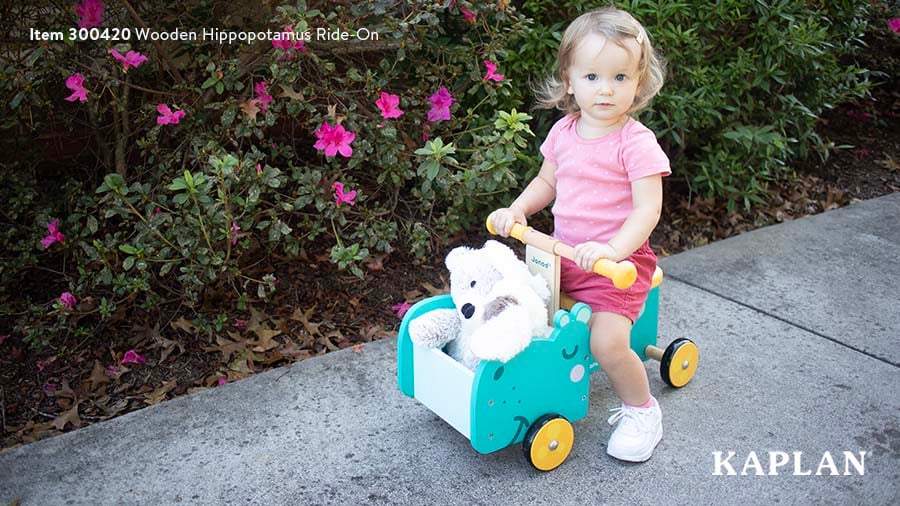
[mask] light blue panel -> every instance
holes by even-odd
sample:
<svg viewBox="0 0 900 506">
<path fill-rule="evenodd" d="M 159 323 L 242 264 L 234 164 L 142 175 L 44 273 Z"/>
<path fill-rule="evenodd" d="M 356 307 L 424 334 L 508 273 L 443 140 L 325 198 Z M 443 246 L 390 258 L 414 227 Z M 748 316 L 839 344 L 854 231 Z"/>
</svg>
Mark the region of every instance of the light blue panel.
<svg viewBox="0 0 900 506">
<path fill-rule="evenodd" d="M 398 386 L 403 393 L 411 398 L 415 396 L 415 380 L 413 372 L 413 345 L 410 338 L 408 329 L 411 321 L 425 313 L 437 309 L 454 308 L 452 297 L 448 294 L 426 298 L 412 306 L 404 316 L 398 334 L 397 346 Z"/>
<path fill-rule="evenodd" d="M 455 360 L 438 348 L 426 348 L 413 343 L 412 348 L 413 354 L 415 386 L 415 398 L 466 437 L 470 439 L 470 417 L 471 397 L 474 373 Z"/>
<path fill-rule="evenodd" d="M 535 338 L 527 348 L 505 364 L 495 361 L 481 362 L 475 372 L 475 390 L 472 397 L 472 435 L 470 439 L 474 448 L 481 453 L 490 453 L 522 441 L 529 426 L 540 416 L 551 413 L 562 414 L 572 423 L 587 415 L 589 402 L 589 367 L 593 360 L 590 354 L 588 320 L 592 312 L 586 304 L 578 303 L 570 311 L 560 310 L 555 314 L 553 331 L 548 338 Z"/>
</svg>

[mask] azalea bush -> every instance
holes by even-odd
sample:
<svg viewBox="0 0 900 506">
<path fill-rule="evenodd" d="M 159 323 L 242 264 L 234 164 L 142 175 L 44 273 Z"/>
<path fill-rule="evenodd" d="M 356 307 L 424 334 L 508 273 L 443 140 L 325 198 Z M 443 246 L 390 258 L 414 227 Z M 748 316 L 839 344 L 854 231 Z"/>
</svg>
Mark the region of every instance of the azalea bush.
<svg viewBox="0 0 900 506">
<path fill-rule="evenodd" d="M 58 335 L 84 335 L 109 318 L 176 302 L 198 312 L 211 291 L 232 291 L 240 309 L 249 301 L 268 298 L 280 283 L 272 273 L 253 268 L 267 258 L 308 258 L 324 248 L 328 262 L 362 277 L 365 262 L 401 247 L 423 260 L 449 236 L 483 220 L 484 213 L 522 183 L 521 167 L 536 163 L 528 148 L 533 132 L 501 64 L 527 21 L 511 7 L 491 2 L 418 2 L 380 3 L 286 2 L 245 15 L 246 8 L 215 2 L 195 2 L 185 10 L 180 2 L 158 2 L 132 10 L 117 3 L 83 0 L 63 10 L 17 5 L 9 14 L 38 29 L 131 27 L 135 33 L 151 19 L 157 32 L 190 29 L 197 18 L 223 31 L 274 32 L 280 36 L 250 44 L 221 44 L 185 41 L 53 41 L 22 48 L 3 69 L 2 92 L 12 114 L 3 123 L 24 153 L 4 173 L 4 196 L 13 206 L 2 236 L 11 254 L 2 267 L 7 301 L 18 275 L 43 267 L 59 273 L 55 297 L 41 301 L 14 300 L 4 306 L 17 312 L 15 330 L 37 347 Z M 64 154 L 68 163 L 85 164 L 46 195 L 34 190 L 47 185 L 25 167 L 47 166 L 48 146 L 30 140 L 61 129 L 83 142 L 84 152 Z M 290 34 L 361 27 L 379 33 L 379 40 L 340 41 L 294 38 Z"/>
<path fill-rule="evenodd" d="M 62 336 L 63 343 L 94 334 L 109 322 L 144 310 L 162 319 L 162 308 L 185 308 L 202 329 L 222 329 L 223 313 L 212 314 L 211 293 L 231 292 L 238 310 L 279 290 L 272 259 L 317 264 L 327 262 L 356 276 L 364 276 L 367 262 L 400 249 L 419 260 L 435 254 L 453 234 L 479 226 L 490 209 L 509 202 L 541 165 L 537 148 L 559 111 L 532 112 L 532 87 L 552 70 L 561 33 L 570 20 L 597 2 L 415 0 L 407 2 L 302 1 L 258 2 L 112 2 L 75 0 L 54 4 L 16 3 L 0 7 L 7 44 L 0 62 L 1 141 L 17 156 L 0 161 L 0 196 L 6 204 L 0 229 L 0 299 L 3 321 L 36 347 Z M 675 175 L 697 192 L 727 200 L 732 207 L 760 202 L 770 184 L 790 176 L 792 163 L 804 157 L 825 156 L 833 146 L 814 132 L 818 116 L 826 109 L 867 92 L 868 71 L 847 62 L 861 46 L 870 7 L 866 2 L 782 2 L 770 4 L 746 0 L 691 4 L 634 0 L 615 3 L 641 19 L 671 67 L 663 92 L 639 118 L 654 130 L 672 159 Z M 142 28 L 159 33 L 203 30 L 279 35 L 250 43 L 178 40 L 138 40 Z M 378 40 L 293 37 L 318 30 L 355 32 L 360 27 L 379 34 Z M 63 41 L 29 41 L 30 29 L 65 34 Z M 103 37 L 106 29 L 129 28 L 130 39 Z M 72 38 L 69 29 L 81 29 L 96 40 Z M 28 284 L 35 272 L 50 283 Z"/>
</svg>

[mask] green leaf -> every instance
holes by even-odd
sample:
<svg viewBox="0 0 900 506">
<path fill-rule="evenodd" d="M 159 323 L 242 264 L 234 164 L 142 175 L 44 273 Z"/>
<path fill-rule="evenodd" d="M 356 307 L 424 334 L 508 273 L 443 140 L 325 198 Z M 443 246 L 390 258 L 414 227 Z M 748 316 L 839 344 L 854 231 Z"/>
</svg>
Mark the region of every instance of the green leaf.
<svg viewBox="0 0 900 506">
<path fill-rule="evenodd" d="M 201 86 L 201 89 L 206 89 L 216 84 L 220 81 L 214 77 L 208 77 Z"/>
<path fill-rule="evenodd" d="M 218 81 L 215 87 L 217 94 L 222 94 L 224 91 L 224 84 L 222 81 Z"/>
<path fill-rule="evenodd" d="M 170 190 L 176 191 L 186 189 L 188 188 L 186 181 L 182 178 L 176 178 L 168 187 L 169 191 Z"/>
<path fill-rule="evenodd" d="M 132 256 L 128 256 L 123 263 L 123 269 L 127 271 L 131 269 L 134 264 L 136 257 Z"/>
<path fill-rule="evenodd" d="M 91 235 L 95 234 L 97 232 L 98 228 L 98 223 L 97 219 L 93 216 L 89 216 L 87 219 L 87 228 Z"/>
<path fill-rule="evenodd" d="M 138 254 L 138 249 L 130 245 L 124 244 L 123 245 L 119 245 L 118 249 L 123 252 L 130 255 L 134 255 Z"/>
<path fill-rule="evenodd" d="M 23 98 L 24 98 L 25 92 L 24 90 L 18 92 L 10 102 L 10 105 L 9 103 L 11 109 L 16 109 L 20 104 Z"/>
</svg>

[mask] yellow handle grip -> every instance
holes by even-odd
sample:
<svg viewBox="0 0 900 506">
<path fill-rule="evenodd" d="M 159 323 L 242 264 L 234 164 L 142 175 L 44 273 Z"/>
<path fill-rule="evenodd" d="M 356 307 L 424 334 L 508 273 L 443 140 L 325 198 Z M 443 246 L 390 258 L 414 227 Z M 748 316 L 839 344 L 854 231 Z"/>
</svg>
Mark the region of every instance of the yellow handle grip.
<svg viewBox="0 0 900 506">
<path fill-rule="evenodd" d="M 531 228 L 515 223 L 512 227 L 509 235 L 525 244 L 530 244 L 541 249 L 574 261 L 574 248 L 558 240 Z M 617 263 L 607 259 L 598 259 L 593 266 L 592 271 L 613 281 L 615 287 L 623 290 L 629 288 L 636 280 L 637 275 L 636 268 L 632 262 L 626 260 Z M 485 224 L 490 234 L 497 235 L 489 216 Z"/>
</svg>

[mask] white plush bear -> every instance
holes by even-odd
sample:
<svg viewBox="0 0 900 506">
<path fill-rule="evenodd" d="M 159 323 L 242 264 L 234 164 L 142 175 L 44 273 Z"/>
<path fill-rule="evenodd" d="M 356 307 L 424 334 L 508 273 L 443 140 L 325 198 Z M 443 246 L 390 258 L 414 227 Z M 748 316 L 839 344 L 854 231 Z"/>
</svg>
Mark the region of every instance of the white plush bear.
<svg viewBox="0 0 900 506">
<path fill-rule="evenodd" d="M 490 240 L 480 249 L 461 247 L 453 249 L 444 261 L 450 273 L 450 289 L 455 309 L 441 309 L 428 312 L 410 322 L 409 331 L 412 342 L 429 347 L 446 346 L 447 353 L 473 371 L 480 360 L 498 360 L 505 363 L 527 347 L 533 336 L 543 336 L 547 334 L 546 309 L 551 294 L 544 279 L 530 273 L 526 264 L 518 259 L 510 248 L 496 241 Z"/>
</svg>

